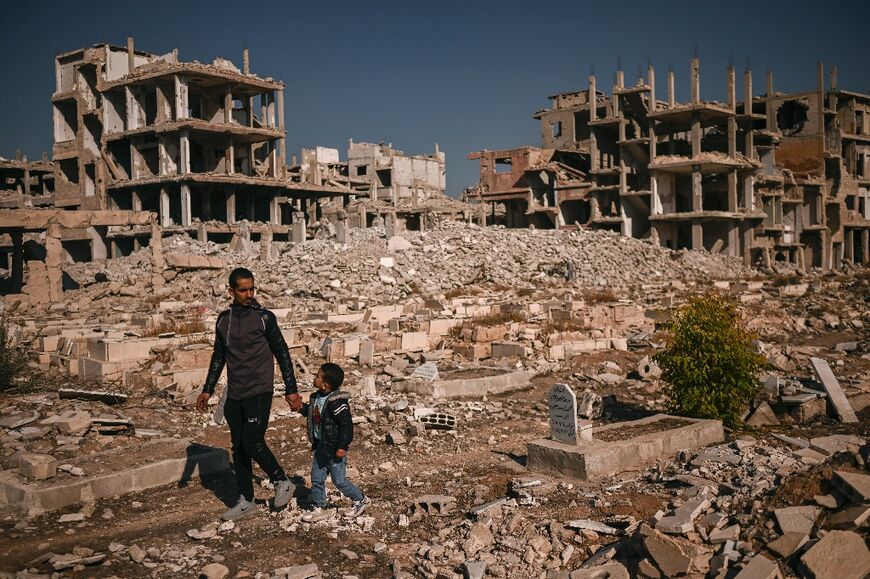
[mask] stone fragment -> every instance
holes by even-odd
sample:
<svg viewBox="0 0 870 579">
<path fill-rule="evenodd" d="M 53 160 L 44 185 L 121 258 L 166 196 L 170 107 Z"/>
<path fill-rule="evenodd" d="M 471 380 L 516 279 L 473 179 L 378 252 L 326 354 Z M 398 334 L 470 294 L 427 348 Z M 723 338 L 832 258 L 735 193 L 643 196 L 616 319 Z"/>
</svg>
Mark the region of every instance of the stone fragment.
<svg viewBox="0 0 870 579">
<path fill-rule="evenodd" d="M 486 563 L 481 561 L 465 561 L 462 565 L 462 570 L 464 579 L 483 579 L 486 571 Z"/>
<path fill-rule="evenodd" d="M 752 558 L 748 564 L 735 576 L 735 579 L 774 579 L 781 578 L 782 575 L 777 564 L 760 554 Z"/>
<path fill-rule="evenodd" d="M 603 400 L 601 396 L 592 391 L 587 389 L 582 394 L 580 398 L 577 402 L 577 415 L 586 419 L 593 420 L 601 418 L 603 411 Z"/>
<path fill-rule="evenodd" d="M 55 458 L 49 455 L 28 453 L 24 453 L 19 456 L 19 472 L 27 478 L 34 480 L 44 480 L 54 477 L 57 473 L 57 462 Z"/>
<path fill-rule="evenodd" d="M 858 419 L 848 400 L 842 390 L 827 361 L 820 358 L 810 357 L 810 361 L 818 377 L 828 394 L 831 403 L 841 421 L 845 423 L 857 423 Z"/>
<path fill-rule="evenodd" d="M 723 543 L 729 540 L 737 542 L 739 539 L 741 529 L 739 525 L 733 525 L 723 529 L 714 529 L 709 535 L 709 542 L 713 544 L 718 544 Z"/>
<path fill-rule="evenodd" d="M 801 533 L 789 532 L 768 543 L 766 546 L 769 550 L 783 558 L 787 558 L 799 550 L 809 539 L 808 535 Z"/>
<path fill-rule="evenodd" d="M 801 557 L 801 561 L 810 574 L 817 579 L 863 579 L 870 571 L 870 553 L 863 538 L 855 532 L 835 530 L 828 533 L 805 553 Z"/>
<path fill-rule="evenodd" d="M 402 237 L 398 236 L 393 236 L 389 238 L 387 245 L 388 249 L 393 252 L 401 252 L 410 250 L 413 246 L 410 242 Z"/>
<path fill-rule="evenodd" d="M 690 532 L 694 530 L 694 520 L 704 511 L 710 506 L 709 491 L 705 488 L 699 495 L 689 500 L 674 511 L 673 515 L 660 519 L 656 524 L 656 530 L 672 534 L 681 534 Z"/>
<path fill-rule="evenodd" d="M 570 528 L 578 530 L 589 530 L 604 534 L 615 535 L 619 535 L 624 534 L 622 530 L 610 526 L 599 522 L 587 519 L 578 519 L 569 521 L 565 524 Z"/>
<path fill-rule="evenodd" d="M 861 474 L 844 471 L 835 471 L 832 481 L 835 487 L 848 498 L 854 502 L 859 503 L 870 503 L 870 476 Z"/>
<path fill-rule="evenodd" d="M 757 428 L 765 426 L 775 426 L 780 425 L 780 422 L 767 402 L 763 400 L 745 422 L 746 425 Z"/>
<path fill-rule="evenodd" d="M 137 545 L 132 545 L 128 550 L 128 555 L 132 561 L 138 563 L 143 561 L 146 556 L 146 552 L 142 548 Z"/>
<path fill-rule="evenodd" d="M 199 578 L 202 579 L 223 579 L 229 575 L 230 571 L 228 567 L 220 563 L 211 563 L 201 568 Z"/>
<path fill-rule="evenodd" d="M 322 577 L 317 564 L 311 563 L 309 564 L 277 568 L 273 570 L 272 574 L 283 579 L 313 579 Z"/>
<path fill-rule="evenodd" d="M 65 435 L 80 436 L 86 433 L 89 429 L 92 423 L 91 415 L 87 412 L 83 411 L 70 411 L 61 415 L 57 420 L 55 424 L 59 431 Z"/>
<path fill-rule="evenodd" d="M 637 570 L 639 576 L 649 579 L 661 579 L 661 574 L 652 562 L 648 559 L 644 558 L 639 562 Z"/>
<path fill-rule="evenodd" d="M 407 441 L 406 437 L 398 430 L 391 430 L 387 435 L 386 439 L 388 444 L 398 446 L 406 443 Z"/>
<path fill-rule="evenodd" d="M 839 508 L 843 505 L 844 501 L 843 497 L 838 493 L 832 493 L 824 495 L 814 495 L 813 499 L 818 505 L 831 510 Z"/>
<path fill-rule="evenodd" d="M 0 417 L 0 428 L 14 429 L 31 423 L 39 419 L 39 413 L 35 411 L 29 414 L 16 414 Z"/>
<path fill-rule="evenodd" d="M 619 562 L 613 561 L 606 564 L 584 569 L 580 569 L 570 572 L 569 579 L 629 579 L 630 577 L 627 569 Z"/>
<path fill-rule="evenodd" d="M 783 533 L 800 533 L 809 535 L 821 510 L 817 507 L 811 506 L 798 506 L 776 509 L 774 513 L 780 528 Z"/>
<path fill-rule="evenodd" d="M 58 520 L 59 523 L 82 522 L 85 518 L 84 513 L 68 513 L 70 514 L 65 514 L 61 516 Z"/>
<path fill-rule="evenodd" d="M 462 547 L 468 557 L 472 557 L 482 550 L 487 549 L 492 543 L 494 539 L 492 533 L 486 525 L 478 522 L 474 524 L 470 530 L 468 539 L 463 543 Z"/>
<path fill-rule="evenodd" d="M 865 505 L 867 504 L 850 507 L 833 515 L 827 519 L 826 526 L 835 529 L 856 529 L 864 526 L 870 516 L 870 505 Z"/>
<path fill-rule="evenodd" d="M 643 543 L 646 550 L 661 571 L 668 577 L 688 574 L 692 567 L 692 559 L 674 539 L 647 527 Z"/>
</svg>

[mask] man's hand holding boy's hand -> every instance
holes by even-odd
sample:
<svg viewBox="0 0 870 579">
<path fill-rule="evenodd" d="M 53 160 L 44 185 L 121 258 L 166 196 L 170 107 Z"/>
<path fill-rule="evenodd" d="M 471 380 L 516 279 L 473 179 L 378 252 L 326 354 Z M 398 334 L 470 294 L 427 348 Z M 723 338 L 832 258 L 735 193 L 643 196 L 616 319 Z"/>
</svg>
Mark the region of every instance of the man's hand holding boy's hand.
<svg viewBox="0 0 870 579">
<path fill-rule="evenodd" d="M 205 412 L 207 408 L 207 404 L 211 396 L 209 393 L 203 392 L 199 394 L 196 403 L 196 409 L 200 412 Z"/>
<path fill-rule="evenodd" d="M 340 459 L 344 458 L 347 454 L 347 451 L 344 449 L 338 449 L 335 454 L 336 458 Z"/>
<path fill-rule="evenodd" d="M 284 397 L 290 407 L 292 411 L 299 411 L 302 406 L 302 397 L 297 393 L 292 394 L 288 394 Z"/>
</svg>

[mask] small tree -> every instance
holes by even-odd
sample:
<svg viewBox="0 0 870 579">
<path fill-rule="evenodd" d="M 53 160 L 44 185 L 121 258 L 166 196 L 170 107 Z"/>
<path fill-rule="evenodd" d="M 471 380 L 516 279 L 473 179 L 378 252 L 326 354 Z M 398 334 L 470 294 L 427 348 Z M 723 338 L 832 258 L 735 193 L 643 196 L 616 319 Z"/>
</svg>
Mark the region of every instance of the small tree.
<svg viewBox="0 0 870 579">
<path fill-rule="evenodd" d="M 763 358 L 751 350 L 752 335 L 740 326 L 736 302 L 715 291 L 692 297 L 676 311 L 666 330 L 666 349 L 654 357 L 663 370 L 663 377 L 669 384 L 667 391 L 670 410 L 679 415 L 701 418 L 719 418 L 728 426 L 733 427 L 739 425 L 741 411 L 753 399 L 759 387 L 756 375 L 764 363 Z"/>
</svg>

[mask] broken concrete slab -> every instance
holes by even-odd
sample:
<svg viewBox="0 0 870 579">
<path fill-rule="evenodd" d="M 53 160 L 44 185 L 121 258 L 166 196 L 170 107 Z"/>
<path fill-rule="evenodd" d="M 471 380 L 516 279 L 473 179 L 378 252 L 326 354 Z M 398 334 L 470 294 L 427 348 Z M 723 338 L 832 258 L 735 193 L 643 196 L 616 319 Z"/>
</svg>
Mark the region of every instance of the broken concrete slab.
<svg viewBox="0 0 870 579">
<path fill-rule="evenodd" d="M 801 557 L 801 562 L 810 575 L 818 579 L 863 579 L 870 571 L 870 552 L 863 538 L 855 532 L 834 530 L 824 536 Z"/>
<path fill-rule="evenodd" d="M 52 456 L 43 454 L 23 453 L 19 457 L 19 472 L 25 477 L 32 480 L 47 480 L 57 475 L 57 460 Z"/>
<path fill-rule="evenodd" d="M 623 531 L 602 523 L 588 519 L 578 519 L 569 521 L 565 524 L 570 528 L 578 530 L 589 530 L 604 534 L 615 535 L 622 535 Z"/>
<path fill-rule="evenodd" d="M 681 418 L 661 414 L 642 419 L 593 428 L 593 441 L 577 446 L 568 445 L 548 439 L 535 440 L 528 444 L 527 468 L 532 471 L 572 477 L 580 479 L 592 479 L 640 468 L 657 460 L 674 456 L 679 450 L 700 448 L 724 440 L 724 430 L 721 421 Z M 621 440 L 617 439 L 599 440 L 603 432 L 646 425 L 659 421 L 669 419 L 681 421 L 686 425 Z"/>
<path fill-rule="evenodd" d="M 799 550 L 809 539 L 809 535 L 799 532 L 789 532 L 766 544 L 766 548 L 783 558 L 787 558 Z"/>
<path fill-rule="evenodd" d="M 832 483 L 841 493 L 854 502 L 859 503 L 870 503 L 870 476 L 846 471 L 835 471 Z"/>
<path fill-rule="evenodd" d="M 777 579 L 783 577 L 777 564 L 764 556 L 760 554 L 752 558 L 748 564 L 735 576 L 735 579 Z"/>
<path fill-rule="evenodd" d="M 423 380 L 406 380 L 392 383 L 393 392 L 411 393 L 438 398 L 448 398 L 470 396 L 480 396 L 496 394 L 525 388 L 529 386 L 533 372 L 524 370 L 520 371 L 506 371 L 501 368 L 486 368 L 486 372 L 492 375 L 477 377 L 450 378 L 456 372 L 446 372 L 440 373 L 440 378 L 433 381 Z"/>
<path fill-rule="evenodd" d="M 589 568 L 574 570 L 569 575 L 569 579 L 629 579 L 629 573 L 625 566 L 620 563 L 612 560 L 611 562 Z"/>
<path fill-rule="evenodd" d="M 832 404 L 837 414 L 841 421 L 847 423 L 857 423 L 858 419 L 848 400 L 842 390 L 827 361 L 816 357 L 810 357 L 810 361 L 817 375 L 829 397 Z"/>
<path fill-rule="evenodd" d="M 825 522 L 827 527 L 834 529 L 849 530 L 853 530 L 864 526 L 870 516 L 870 505 L 865 504 L 863 505 L 858 505 L 847 508 L 829 517 Z"/>
<path fill-rule="evenodd" d="M 656 524 L 655 528 L 659 531 L 671 534 L 684 534 L 694 531 L 694 520 L 710 506 L 709 491 L 704 488 L 699 495 L 687 501 L 675 510 L 673 515 L 661 518 Z"/>
<path fill-rule="evenodd" d="M 776 509 L 774 513 L 781 531 L 784 533 L 800 533 L 808 535 L 811 531 L 820 512 L 820 508 L 813 506 L 796 506 L 791 507 Z"/>
<path fill-rule="evenodd" d="M 778 426 L 780 422 L 768 403 L 764 400 L 755 410 L 745 422 L 746 425 L 757 428 L 765 426 Z"/>
<path fill-rule="evenodd" d="M 92 422 L 91 416 L 88 412 L 82 411 L 69 411 L 59 416 L 54 423 L 60 432 L 66 435 L 76 436 L 80 436 L 84 434 L 90 429 Z"/>
</svg>

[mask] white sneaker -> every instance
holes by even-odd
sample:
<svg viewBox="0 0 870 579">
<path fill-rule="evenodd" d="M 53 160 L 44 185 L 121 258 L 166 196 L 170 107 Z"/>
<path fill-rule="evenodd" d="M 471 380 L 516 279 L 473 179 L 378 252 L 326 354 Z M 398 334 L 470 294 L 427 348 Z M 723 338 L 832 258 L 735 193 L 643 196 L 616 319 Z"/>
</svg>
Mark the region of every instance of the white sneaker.
<svg viewBox="0 0 870 579">
<path fill-rule="evenodd" d="M 302 516 L 302 521 L 307 522 L 316 522 L 330 517 L 335 513 L 332 509 L 317 507 L 315 507 L 312 511 Z"/>
<path fill-rule="evenodd" d="M 348 510 L 348 516 L 353 517 L 357 517 L 361 515 L 372 503 L 371 499 L 365 496 L 359 500 L 354 502 L 352 506 Z"/>
<path fill-rule="evenodd" d="M 255 513 L 257 511 L 255 502 L 248 501 L 242 496 L 240 496 L 235 506 L 234 506 L 221 515 L 221 519 L 225 521 L 233 521 Z"/>
<path fill-rule="evenodd" d="M 273 502 L 274 508 L 279 509 L 284 507 L 289 503 L 295 489 L 293 484 L 288 478 L 275 484 L 275 496 Z"/>
</svg>

